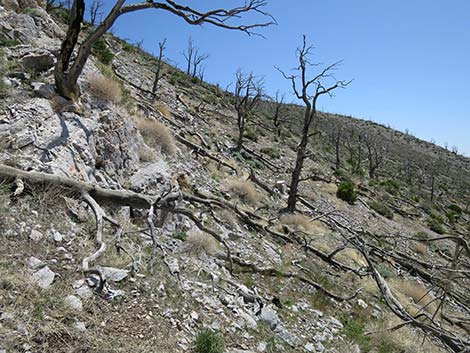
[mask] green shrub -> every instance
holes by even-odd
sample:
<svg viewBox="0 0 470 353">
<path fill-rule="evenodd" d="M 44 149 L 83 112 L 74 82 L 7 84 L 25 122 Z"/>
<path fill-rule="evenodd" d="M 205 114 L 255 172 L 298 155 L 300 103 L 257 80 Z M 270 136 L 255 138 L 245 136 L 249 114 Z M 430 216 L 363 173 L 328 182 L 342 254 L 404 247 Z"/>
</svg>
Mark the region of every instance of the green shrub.
<svg viewBox="0 0 470 353">
<path fill-rule="evenodd" d="M 135 51 L 135 47 L 132 45 L 126 42 L 125 41 L 122 45 L 122 49 L 127 52 L 133 52 Z"/>
<path fill-rule="evenodd" d="M 225 346 L 223 336 L 219 333 L 213 332 L 207 329 L 205 329 L 198 333 L 194 343 L 194 348 L 196 353 L 223 353 L 225 350 Z"/>
<path fill-rule="evenodd" d="M 428 233 L 427 233 L 423 231 L 420 231 L 416 233 L 416 238 L 423 240 L 427 240 L 429 237 Z"/>
<path fill-rule="evenodd" d="M 5 83 L 4 82 L 4 78 L 6 74 L 7 70 L 7 66 L 4 53 L 2 49 L 0 47 L 0 95 L 2 95 L 6 93 L 8 89 Z"/>
<path fill-rule="evenodd" d="M 186 240 L 188 236 L 186 232 L 177 232 L 173 234 L 173 238 L 178 239 L 182 241 L 185 241 Z"/>
<path fill-rule="evenodd" d="M 248 126 L 245 130 L 243 136 L 253 141 L 257 141 L 257 135 L 256 130 Z"/>
<path fill-rule="evenodd" d="M 200 83 L 200 79 L 197 77 L 192 77 L 191 80 L 192 83 L 196 84 Z"/>
<path fill-rule="evenodd" d="M 57 18 L 63 22 L 63 23 L 68 24 L 70 20 L 70 12 L 68 9 L 61 7 L 53 7 L 49 12 L 49 13 Z"/>
<path fill-rule="evenodd" d="M 93 54 L 97 57 L 99 61 L 106 65 L 110 64 L 112 62 L 114 55 L 109 49 L 106 43 L 103 39 L 99 39 L 93 46 Z"/>
<path fill-rule="evenodd" d="M 355 190 L 355 188 L 354 184 L 350 181 L 343 181 L 338 187 L 336 195 L 337 195 L 337 197 L 353 205 L 355 201 L 356 201 L 358 196 Z"/>
<path fill-rule="evenodd" d="M 442 222 L 439 218 L 436 218 L 430 217 L 428 221 L 428 225 L 430 229 L 439 234 L 443 234 L 445 231 Z"/>
<path fill-rule="evenodd" d="M 20 44 L 20 42 L 18 40 L 14 39 L 0 39 L 0 47 L 10 47 L 15 46 Z"/>
<path fill-rule="evenodd" d="M 387 179 L 385 180 L 380 182 L 380 184 L 384 189 L 387 192 L 393 195 L 396 195 L 398 192 L 400 188 L 400 186 L 398 182 L 392 179 Z"/>
<path fill-rule="evenodd" d="M 378 213 L 383 216 L 389 219 L 393 219 L 394 215 L 393 211 L 387 206 L 383 203 L 378 201 L 374 201 L 370 203 L 369 202 L 369 206 Z"/>
<path fill-rule="evenodd" d="M 370 338 L 364 334 L 364 326 L 359 320 L 352 318 L 342 318 L 342 322 L 344 326 L 343 331 L 347 338 L 353 341 L 358 344 L 362 351 L 368 352 L 370 348 Z"/>
</svg>

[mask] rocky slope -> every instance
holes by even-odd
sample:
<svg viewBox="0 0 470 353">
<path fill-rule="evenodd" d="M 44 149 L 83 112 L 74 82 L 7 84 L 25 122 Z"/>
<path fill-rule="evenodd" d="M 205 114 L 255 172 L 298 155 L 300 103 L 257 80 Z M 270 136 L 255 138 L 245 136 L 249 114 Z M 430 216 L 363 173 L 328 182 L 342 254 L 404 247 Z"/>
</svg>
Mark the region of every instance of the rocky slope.
<svg viewBox="0 0 470 353">
<path fill-rule="evenodd" d="M 24 171 L 37 171 L 100 186 L 109 190 L 126 190 L 157 197 L 176 190 L 180 195 L 168 209 L 157 210 L 154 223 L 144 208 L 125 206 L 101 200 L 100 205 L 112 221 L 106 223 L 102 233 L 106 249 L 93 265 L 107 281 L 101 282 L 95 273 L 86 273 L 83 262 L 98 248 L 94 206 L 72 188 L 49 183 L 0 179 L 0 352 L 195 352 L 194 341 L 210 331 L 221 333 L 228 352 L 445 352 L 442 342 L 409 325 L 391 332 L 385 330 L 401 322 L 386 306 L 351 235 L 363 236 L 378 270 L 408 313 L 436 312 L 442 288 L 447 288 L 446 317 L 439 313 L 440 325 L 449 326 L 468 341 L 468 257 L 456 264 L 452 257 L 460 249 L 452 239 L 426 242 L 439 236 L 427 226 L 429 217 L 438 217 L 442 207 L 432 206 L 431 212 L 412 199 L 411 189 L 390 190 L 382 184 L 356 177 L 356 184 L 361 185 L 359 200 L 353 205 L 336 198 L 338 180 L 331 172 L 327 144 L 316 146 L 319 158 L 307 162 L 306 169 L 316 175 L 301 186 L 302 203 L 296 216 L 279 215 L 286 202 L 285 186 L 295 156 L 296 134 L 295 124 L 285 127 L 283 139 L 278 141 L 270 129 L 260 129 L 247 141 L 244 153 L 232 151 L 237 124 L 227 94 L 208 84 L 190 83 L 177 69 L 167 66 L 156 100 L 149 92 L 153 83 L 155 59 L 109 34 L 105 40 L 114 57 L 108 66 L 92 56 L 79 83 L 83 92 L 80 102 L 73 104 L 56 95 L 53 85 L 53 64 L 64 34 L 64 24 L 40 8 L 2 1 L 0 11 L 0 32 L 3 81 L 0 108 L 0 163 Z M 446 234 L 459 235 L 468 231 L 469 214 L 461 211 L 456 222 L 442 221 Z M 109 95 L 111 82 L 104 91 L 97 89 L 97 78 L 104 77 L 119 84 L 119 95 Z M 383 217 L 370 204 L 381 199 L 391 210 L 393 217 Z M 457 202 L 464 209 L 463 201 L 450 193 L 441 197 L 441 203 Z M 452 277 L 448 288 L 443 281 L 449 274 L 462 273 L 462 277 Z M 261 111 L 256 124 L 270 124 Z M 468 170 L 457 167 L 464 181 L 468 181 Z M 252 170 L 260 184 L 247 181 Z M 123 232 L 117 237 L 116 223 Z M 461 159 L 461 166 L 468 165 L 467 159 Z"/>
</svg>

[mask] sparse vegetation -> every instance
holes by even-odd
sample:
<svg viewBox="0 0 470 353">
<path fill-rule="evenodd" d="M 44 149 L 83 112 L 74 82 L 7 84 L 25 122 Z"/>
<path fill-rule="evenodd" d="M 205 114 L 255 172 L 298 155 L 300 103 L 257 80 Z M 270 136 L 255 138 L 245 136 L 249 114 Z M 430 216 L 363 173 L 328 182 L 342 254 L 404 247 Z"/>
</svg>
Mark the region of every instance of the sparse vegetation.
<svg viewBox="0 0 470 353">
<path fill-rule="evenodd" d="M 389 219 L 393 219 L 394 214 L 392 210 L 386 205 L 382 202 L 376 201 L 372 201 L 369 205 L 371 208 L 381 215 Z"/>
<path fill-rule="evenodd" d="M 337 189 L 337 194 L 336 192 L 337 197 L 351 204 L 354 204 L 358 197 L 353 182 L 349 181 L 344 181 L 342 182 L 341 182 Z"/>
<path fill-rule="evenodd" d="M 176 145 L 173 137 L 169 129 L 165 125 L 158 121 L 152 119 L 148 119 L 140 117 L 135 117 L 134 119 L 139 130 L 144 140 L 149 146 L 153 147 L 160 146 L 162 152 L 170 156 L 174 156 L 176 153 Z"/>
<path fill-rule="evenodd" d="M 225 350 L 225 345 L 223 337 L 220 333 L 215 332 L 205 329 L 198 333 L 194 345 L 196 353 L 223 353 Z"/>
<path fill-rule="evenodd" d="M 94 76 L 90 77 L 88 81 L 90 89 L 90 91 L 94 97 L 100 100 L 107 101 L 115 103 L 119 103 L 121 100 L 121 87 L 119 83 L 110 78 L 100 75 L 102 76 Z"/>
<path fill-rule="evenodd" d="M 219 246 L 216 240 L 210 235 L 206 233 L 200 232 L 188 232 L 185 241 L 183 248 L 184 251 L 194 255 L 198 256 L 204 253 L 211 256 L 216 254 L 219 249 Z"/>
<path fill-rule="evenodd" d="M 97 57 L 100 62 L 106 65 L 109 65 L 112 61 L 114 57 L 114 55 L 110 50 L 104 39 L 99 39 L 93 46 L 93 54 Z"/>
</svg>

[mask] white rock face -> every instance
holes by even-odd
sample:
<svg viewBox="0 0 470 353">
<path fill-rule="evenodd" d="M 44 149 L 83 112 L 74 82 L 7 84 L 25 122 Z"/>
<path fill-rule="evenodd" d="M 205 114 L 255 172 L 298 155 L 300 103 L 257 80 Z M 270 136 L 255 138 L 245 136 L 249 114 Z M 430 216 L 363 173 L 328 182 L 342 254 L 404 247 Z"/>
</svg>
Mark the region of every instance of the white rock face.
<svg viewBox="0 0 470 353">
<path fill-rule="evenodd" d="M 46 289 L 50 287 L 50 286 L 53 282 L 56 274 L 52 271 L 47 266 L 43 268 L 34 273 L 33 272 L 32 278 L 33 282 L 34 282 L 39 286 L 44 289 Z"/>
<path fill-rule="evenodd" d="M 267 324 L 273 329 L 277 327 L 280 323 L 280 320 L 276 312 L 270 307 L 263 307 L 260 316 L 261 321 Z"/>
</svg>

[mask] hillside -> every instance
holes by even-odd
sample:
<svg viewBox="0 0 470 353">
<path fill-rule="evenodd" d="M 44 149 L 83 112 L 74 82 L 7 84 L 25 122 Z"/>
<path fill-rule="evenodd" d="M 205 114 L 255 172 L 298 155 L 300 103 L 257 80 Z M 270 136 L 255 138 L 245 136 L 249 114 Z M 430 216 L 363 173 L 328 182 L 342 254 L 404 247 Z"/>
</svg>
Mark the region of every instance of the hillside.
<svg viewBox="0 0 470 353">
<path fill-rule="evenodd" d="M 286 105 L 279 137 L 272 120 L 272 103 L 264 100 L 248 124 L 243 150 L 236 151 L 237 126 L 232 94 L 208 83 L 188 79 L 182 71 L 165 63 L 157 95 L 151 94 L 157 59 L 109 33 L 94 51 L 79 81 L 82 95 L 76 104 L 55 93 L 53 65 L 66 29 L 62 8 L 48 13 L 31 1 L 26 4 L 0 0 L 0 257 L 0 352 L 152 352 L 167 353 L 332 352 L 423 353 L 469 351 L 470 333 L 470 198 L 470 159 L 370 121 L 322 113 L 305 164 L 296 214 L 283 214 L 299 137 L 301 106 Z M 369 147 L 378 164 L 371 179 Z M 355 189 L 340 198 L 337 191 L 346 185 Z"/>
</svg>

